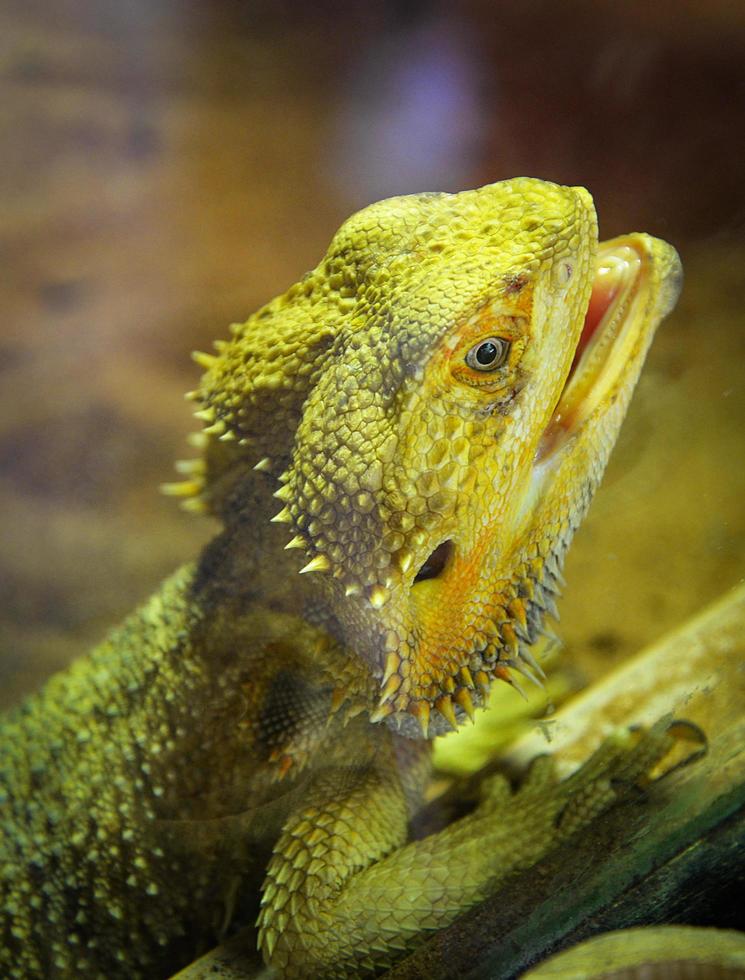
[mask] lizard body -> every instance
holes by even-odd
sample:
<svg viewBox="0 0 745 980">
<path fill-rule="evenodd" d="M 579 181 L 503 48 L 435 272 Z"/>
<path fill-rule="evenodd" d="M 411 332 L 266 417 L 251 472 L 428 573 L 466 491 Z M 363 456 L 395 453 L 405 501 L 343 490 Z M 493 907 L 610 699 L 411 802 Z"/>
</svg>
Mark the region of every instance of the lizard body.
<svg viewBox="0 0 745 980">
<path fill-rule="evenodd" d="M 197 355 L 206 370 L 197 392 L 202 457 L 186 466 L 188 480 L 170 490 L 220 518 L 224 529 L 194 564 L 180 570 L 100 646 L 3 719 L 0 764 L 0 966 L 7 977 L 164 977 L 222 935 L 231 921 L 257 921 L 264 959 L 288 976 L 345 976 L 372 973 L 388 965 L 424 931 L 442 926 L 489 893 L 504 876 L 533 862 L 611 802 L 610 777 L 634 781 L 663 747 L 660 733 L 634 747 L 612 741 L 572 779 L 555 786 L 545 765 L 539 764 L 515 799 L 498 779 L 487 785 L 477 810 L 436 834 L 411 841 L 409 828 L 428 782 L 430 738 L 459 724 L 484 702 L 490 683 L 531 669 L 530 647 L 555 604 L 564 553 L 604 469 L 655 327 L 678 296 L 679 263 L 672 247 L 641 234 L 598 245 L 594 210 L 588 192 L 522 178 L 455 195 L 416 195 L 374 204 L 345 222 L 318 267 L 217 344 L 217 355 Z"/>
</svg>

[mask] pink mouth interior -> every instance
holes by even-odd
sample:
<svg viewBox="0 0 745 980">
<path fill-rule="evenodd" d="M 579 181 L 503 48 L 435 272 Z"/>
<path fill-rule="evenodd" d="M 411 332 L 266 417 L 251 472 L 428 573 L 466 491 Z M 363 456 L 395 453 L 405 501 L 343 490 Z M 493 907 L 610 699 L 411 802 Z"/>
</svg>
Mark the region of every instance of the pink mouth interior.
<svg viewBox="0 0 745 980">
<path fill-rule="evenodd" d="M 564 435 L 572 428 L 576 406 L 566 403 L 564 395 L 574 375 L 579 362 L 596 334 L 623 285 L 623 280 L 616 269 L 602 269 L 595 278 L 580 338 L 575 351 L 571 367 L 555 412 L 540 441 L 536 455 L 536 461 L 540 461 L 550 454 Z"/>
<path fill-rule="evenodd" d="M 609 276 L 598 276 L 594 283 L 580 338 L 576 349 L 565 387 L 571 378 L 584 351 L 590 342 L 608 309 L 618 293 L 621 283 L 617 278 Z"/>
</svg>

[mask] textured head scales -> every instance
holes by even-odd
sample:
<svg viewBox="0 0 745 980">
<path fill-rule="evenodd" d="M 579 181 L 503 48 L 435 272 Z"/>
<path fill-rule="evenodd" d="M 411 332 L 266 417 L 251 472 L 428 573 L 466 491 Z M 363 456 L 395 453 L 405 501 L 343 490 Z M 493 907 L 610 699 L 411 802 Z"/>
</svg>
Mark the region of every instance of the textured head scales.
<svg viewBox="0 0 745 980">
<path fill-rule="evenodd" d="M 248 460 L 276 478 L 277 522 L 287 525 L 289 547 L 299 570 L 325 573 L 312 576 L 312 587 L 340 638 L 369 664 L 384 686 L 380 713 L 405 731 L 416 717 L 425 731 L 432 706 L 434 731 L 470 711 L 474 700 L 534 636 L 558 574 L 556 559 L 573 527 L 569 505 L 538 521 L 529 488 L 537 451 L 568 374 L 590 294 L 597 243 L 594 210 L 588 192 L 523 178 L 457 194 L 414 195 L 378 203 L 353 216 L 341 227 L 319 267 L 237 329 L 208 366 L 198 395 L 210 437 L 203 499 L 227 520 L 241 505 L 239 487 Z M 481 370 L 473 351 L 496 338 L 506 358 L 495 370 Z"/>
</svg>

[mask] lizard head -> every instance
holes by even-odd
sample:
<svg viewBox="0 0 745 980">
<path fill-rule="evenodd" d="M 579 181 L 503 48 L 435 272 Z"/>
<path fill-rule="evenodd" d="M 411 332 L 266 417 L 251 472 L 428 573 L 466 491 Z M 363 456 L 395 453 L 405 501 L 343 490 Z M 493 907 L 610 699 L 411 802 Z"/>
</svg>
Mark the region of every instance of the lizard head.
<svg viewBox="0 0 745 980">
<path fill-rule="evenodd" d="M 273 520 L 287 526 L 289 554 L 307 585 L 315 616 L 366 662 L 381 691 L 373 718 L 409 735 L 438 733 L 456 725 L 484 700 L 491 682 L 536 665 L 529 651 L 558 592 L 564 554 L 605 467 L 655 327 L 676 301 L 681 269 L 673 248 L 644 234 L 631 234 L 598 245 L 594 207 L 587 191 L 520 177 L 463 193 L 398 197 L 363 210 L 341 226 L 319 268 L 235 331 L 235 337 L 211 360 L 199 396 L 213 449 L 202 494 L 224 518 L 240 507 L 240 472 L 248 453 L 276 480 L 280 510 Z"/>
</svg>

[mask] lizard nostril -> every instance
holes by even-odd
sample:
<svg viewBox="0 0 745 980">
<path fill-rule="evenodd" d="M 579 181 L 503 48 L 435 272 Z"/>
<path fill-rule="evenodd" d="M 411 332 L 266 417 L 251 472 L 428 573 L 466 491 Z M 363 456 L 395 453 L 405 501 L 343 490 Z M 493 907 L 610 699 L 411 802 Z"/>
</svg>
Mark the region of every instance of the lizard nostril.
<svg viewBox="0 0 745 980">
<path fill-rule="evenodd" d="M 446 566 L 453 550 L 453 541 L 447 540 L 438 545 L 425 561 L 421 567 L 414 580 L 414 584 L 424 580 L 436 578 L 440 575 Z"/>
</svg>

